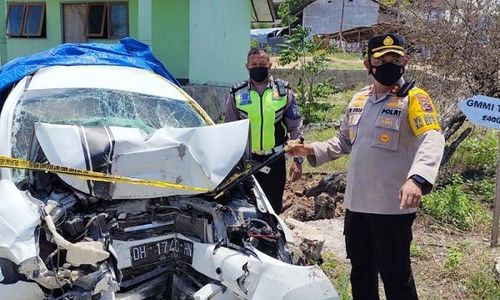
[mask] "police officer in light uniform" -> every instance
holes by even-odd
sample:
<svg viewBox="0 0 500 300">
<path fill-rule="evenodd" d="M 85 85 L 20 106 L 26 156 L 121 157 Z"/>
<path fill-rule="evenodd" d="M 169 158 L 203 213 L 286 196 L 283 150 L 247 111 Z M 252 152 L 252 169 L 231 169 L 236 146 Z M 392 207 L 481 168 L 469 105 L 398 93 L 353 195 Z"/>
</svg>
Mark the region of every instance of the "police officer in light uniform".
<svg viewBox="0 0 500 300">
<path fill-rule="evenodd" d="M 267 50 L 259 48 L 249 50 L 246 67 L 249 72 L 249 80 L 235 84 L 232 88 L 226 102 L 225 115 L 225 122 L 243 119 L 249 119 L 251 128 L 252 158 L 259 162 L 263 162 L 275 153 L 283 149 L 284 144 L 289 138 L 296 139 L 301 136 L 300 128 L 302 123 L 297 104 L 294 96 L 287 82 L 272 77 L 269 73 L 271 64 Z M 261 186 L 276 213 L 281 213 L 283 193 L 286 180 L 286 167 L 285 156 L 283 156 L 254 175 Z M 302 158 L 296 157 L 290 168 L 290 174 L 293 180 L 300 178 L 302 171 Z"/>
<path fill-rule="evenodd" d="M 430 192 L 438 171 L 445 144 L 438 120 L 438 115 L 429 95 L 421 88 L 409 88 L 402 78 L 407 60 L 405 55 L 403 38 L 396 34 L 385 34 L 370 38 L 368 45 L 368 58 L 363 62 L 374 79 L 373 84 L 356 93 L 349 104 L 337 136 L 327 141 L 308 144 L 292 144 L 290 154 L 305 155 L 312 166 L 317 166 L 346 154 L 351 154 L 344 203 L 346 210 L 344 230 L 347 254 L 351 261 L 351 285 L 354 299 L 378 299 L 378 274 L 380 273 L 384 286 L 387 299 L 418 299 L 410 263 L 410 245 L 412 238 L 412 226 L 422 194 Z"/>
</svg>

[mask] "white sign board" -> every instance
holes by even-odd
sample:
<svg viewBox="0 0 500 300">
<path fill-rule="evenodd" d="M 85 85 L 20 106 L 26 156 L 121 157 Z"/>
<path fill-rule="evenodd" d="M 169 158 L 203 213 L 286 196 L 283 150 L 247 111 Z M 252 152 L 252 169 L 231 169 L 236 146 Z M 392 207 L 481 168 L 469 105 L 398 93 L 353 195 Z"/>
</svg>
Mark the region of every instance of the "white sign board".
<svg viewBox="0 0 500 300">
<path fill-rule="evenodd" d="M 489 128 L 500 129 L 500 99 L 491 97 L 478 95 L 466 100 L 461 101 L 458 105 L 461 110 L 472 123 Z"/>
</svg>

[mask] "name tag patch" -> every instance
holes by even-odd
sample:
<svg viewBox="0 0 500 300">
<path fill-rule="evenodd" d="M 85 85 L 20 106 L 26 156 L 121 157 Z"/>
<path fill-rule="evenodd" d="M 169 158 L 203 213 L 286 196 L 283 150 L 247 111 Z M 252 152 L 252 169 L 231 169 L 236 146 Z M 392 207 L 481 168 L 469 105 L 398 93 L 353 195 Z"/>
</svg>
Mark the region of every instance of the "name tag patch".
<svg viewBox="0 0 500 300">
<path fill-rule="evenodd" d="M 401 115 L 401 111 L 400 109 L 396 109 L 384 108 L 381 112 L 381 114 L 386 115 L 396 116 L 400 116 Z"/>
</svg>

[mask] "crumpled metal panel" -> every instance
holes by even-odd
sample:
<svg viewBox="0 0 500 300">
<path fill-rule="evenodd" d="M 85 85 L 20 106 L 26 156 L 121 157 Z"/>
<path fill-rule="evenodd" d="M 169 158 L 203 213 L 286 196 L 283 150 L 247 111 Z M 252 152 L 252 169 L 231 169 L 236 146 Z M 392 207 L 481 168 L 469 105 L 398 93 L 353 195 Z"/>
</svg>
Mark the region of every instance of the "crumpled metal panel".
<svg viewBox="0 0 500 300">
<path fill-rule="evenodd" d="M 87 127 L 66 125 L 40 124 L 36 125 L 36 137 L 47 158 L 51 164 L 95 171 L 136 178 L 164 181 L 212 190 L 220 184 L 244 154 L 247 145 L 249 124 L 246 120 L 217 125 L 192 128 L 162 128 L 149 135 L 139 129 L 122 127 Z M 68 184 L 85 193 L 112 199 L 148 198 L 176 195 L 187 195 L 200 193 L 195 191 L 160 188 L 139 185 L 99 183 L 80 179 L 73 176 L 59 175 Z"/>
<path fill-rule="evenodd" d="M 0 256 L 8 259 L 17 264 L 19 264 L 27 259 L 38 256 L 37 247 L 35 243 L 35 229 L 40 223 L 40 216 L 36 205 L 30 199 L 26 197 L 24 193 L 19 191 L 12 181 L 0 180 Z"/>
</svg>

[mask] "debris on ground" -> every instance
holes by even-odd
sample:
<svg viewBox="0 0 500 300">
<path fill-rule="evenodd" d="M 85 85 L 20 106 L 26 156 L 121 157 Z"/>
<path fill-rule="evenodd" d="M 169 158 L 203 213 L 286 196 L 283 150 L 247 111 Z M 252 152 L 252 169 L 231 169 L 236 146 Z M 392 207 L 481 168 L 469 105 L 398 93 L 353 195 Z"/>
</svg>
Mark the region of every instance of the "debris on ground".
<svg viewBox="0 0 500 300">
<path fill-rule="evenodd" d="M 289 226 L 292 231 L 294 235 L 295 244 L 301 251 L 305 256 L 305 261 L 311 261 L 316 262 L 321 261 L 321 254 L 325 240 L 324 236 L 319 230 L 312 226 L 305 223 L 289 217 L 284 219 L 285 223 Z"/>
<path fill-rule="evenodd" d="M 288 182 L 285 190 L 282 217 L 291 217 L 300 221 L 306 221 L 322 219 L 328 219 L 338 217 L 343 215 L 343 209 L 341 204 L 343 201 L 343 194 L 345 190 L 345 173 L 336 173 L 326 176 L 321 173 L 306 173 L 302 178 L 295 182 Z"/>
</svg>

